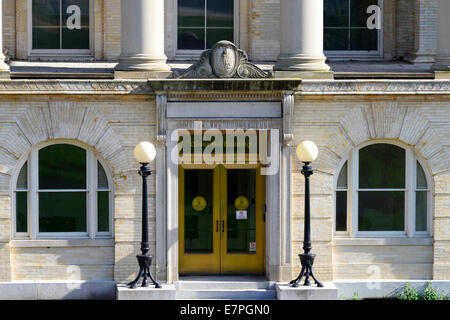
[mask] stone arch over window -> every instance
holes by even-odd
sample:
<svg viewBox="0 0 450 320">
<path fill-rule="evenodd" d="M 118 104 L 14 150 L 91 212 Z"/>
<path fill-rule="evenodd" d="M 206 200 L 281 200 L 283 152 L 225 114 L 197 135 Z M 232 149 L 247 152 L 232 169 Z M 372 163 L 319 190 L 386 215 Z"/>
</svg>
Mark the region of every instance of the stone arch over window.
<svg viewBox="0 0 450 320">
<path fill-rule="evenodd" d="M 104 167 L 109 169 L 114 180 L 124 172 L 128 172 L 135 164 L 130 161 L 131 157 L 126 154 L 131 148 L 124 144 L 122 136 L 117 134 L 111 123 L 105 118 L 105 114 L 93 107 L 85 107 L 73 101 L 66 101 L 52 100 L 47 103 L 38 103 L 25 107 L 16 107 L 14 121 L 0 126 L 0 136 L 4 142 L 0 156 L 0 183 L 5 194 L 12 195 L 16 187 L 16 181 L 10 177 L 17 177 L 28 156 L 35 147 L 50 141 L 62 141 L 78 143 L 94 152 L 102 162 Z M 12 199 L 9 199 L 11 206 L 7 216 L 12 217 Z M 115 184 L 111 180 L 111 187 Z"/>
<path fill-rule="evenodd" d="M 63 140 L 54 140 L 34 146 L 31 151 L 20 163 L 18 173 L 13 179 L 15 183 L 12 196 L 13 212 L 13 237 L 17 239 L 58 238 L 106 238 L 111 237 L 113 228 L 112 223 L 112 179 L 103 159 L 90 148 L 78 142 Z"/>
<path fill-rule="evenodd" d="M 320 148 L 319 156 L 315 164 L 316 170 L 335 176 L 343 163 L 343 159 L 347 158 L 352 149 L 370 140 L 382 139 L 402 143 L 411 148 L 423 161 L 423 165 L 427 167 L 434 180 L 436 176 L 445 173 L 450 166 L 450 149 L 445 144 L 445 136 L 439 129 L 433 125 L 434 117 L 423 109 L 415 107 L 409 107 L 407 103 L 395 101 L 366 102 L 362 107 L 344 108 L 334 116 L 337 120 L 336 125 L 325 128 L 313 127 L 308 127 L 309 135 L 295 134 L 316 142 Z M 316 108 L 318 113 L 322 108 Z M 317 134 L 314 130 L 320 130 Z"/>
</svg>

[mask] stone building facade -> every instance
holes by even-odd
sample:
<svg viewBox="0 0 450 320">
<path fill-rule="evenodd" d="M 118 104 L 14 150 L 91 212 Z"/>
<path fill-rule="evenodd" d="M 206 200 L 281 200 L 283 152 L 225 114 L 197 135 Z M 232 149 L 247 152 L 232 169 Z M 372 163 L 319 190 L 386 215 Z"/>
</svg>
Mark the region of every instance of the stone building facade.
<svg viewBox="0 0 450 320">
<path fill-rule="evenodd" d="M 369 50 L 356 40 L 348 42 L 348 50 L 337 49 L 324 38 L 335 27 L 353 37 L 352 26 L 336 27 L 323 13 L 336 9 L 325 0 L 257 0 L 231 1 L 232 39 L 228 39 L 248 54 L 251 63 L 268 74 L 269 78 L 217 77 L 186 79 L 176 77 L 200 59 L 201 52 L 211 48 L 207 35 L 203 48 L 186 51 L 180 41 L 183 30 L 183 1 L 169 0 L 105 0 L 89 1 L 89 46 L 85 51 L 36 50 L 33 9 L 37 2 L 30 0 L 2 0 L 3 49 L 8 63 L 0 66 L 0 298 L 14 297 L 1 287 L 18 283 L 33 285 L 41 281 L 103 281 L 107 292 L 115 283 L 126 283 L 136 276 L 141 233 L 141 182 L 132 150 L 139 141 L 151 141 L 157 148 L 157 159 L 150 165 L 153 173 L 149 179 L 149 205 L 150 251 L 155 258 L 152 269 L 158 281 L 171 284 L 180 280 L 180 223 L 179 200 L 188 181 L 181 182 L 181 168 L 170 160 L 180 129 L 197 130 L 199 121 L 203 130 L 255 129 L 273 136 L 270 154 L 279 167 L 275 173 L 264 178 L 265 220 L 263 245 L 263 273 L 269 281 L 285 282 L 297 277 L 301 267 L 297 254 L 301 252 L 303 239 L 304 181 L 294 148 L 303 140 L 312 140 L 319 146 L 319 157 L 313 164 L 314 174 L 311 178 L 311 199 L 313 251 L 317 256 L 314 266 L 317 277 L 326 282 L 342 283 L 378 281 L 450 280 L 450 74 L 450 8 L 447 0 L 395 0 L 365 1 L 380 8 L 380 28 L 367 35 L 375 38 Z M 40 195 L 38 153 L 46 147 L 59 144 L 74 145 L 86 151 L 93 165 L 87 165 L 88 196 L 86 231 L 79 234 L 67 232 L 47 234 L 39 229 Z M 360 150 L 377 144 L 398 147 L 405 154 L 403 187 L 380 188 L 380 192 L 401 192 L 404 200 L 401 216 L 403 223 L 400 229 L 361 230 L 362 193 L 367 190 L 357 187 L 363 161 Z M 110 192 L 106 232 L 99 232 L 98 202 L 92 194 L 102 191 Z M 26 192 L 26 227 L 18 232 L 18 194 Z M 97 162 L 105 170 L 107 189 L 96 189 L 93 172 L 98 173 Z M 338 200 L 338 192 L 345 192 L 344 224 L 338 227 Z M 415 182 L 420 170 L 427 184 L 423 189 Z M 419 192 L 425 192 L 425 202 L 418 210 Z M 22 173 L 26 171 L 26 187 L 19 189 Z M 343 168 L 346 183 L 343 188 L 339 182 Z M 18 297 L 37 298 L 25 290 Z M 425 225 L 417 227 L 419 210 Z M 83 1 L 73 1 L 82 8 Z M 363 12 L 364 20 L 371 15 Z"/>
</svg>

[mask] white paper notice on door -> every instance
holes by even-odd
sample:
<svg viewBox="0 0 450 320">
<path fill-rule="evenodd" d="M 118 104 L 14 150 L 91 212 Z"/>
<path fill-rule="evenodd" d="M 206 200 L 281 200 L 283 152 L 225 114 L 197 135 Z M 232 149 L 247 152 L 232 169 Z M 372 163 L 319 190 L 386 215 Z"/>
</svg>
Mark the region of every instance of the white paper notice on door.
<svg viewBox="0 0 450 320">
<path fill-rule="evenodd" d="M 249 251 L 252 252 L 256 252 L 256 242 L 250 242 L 249 245 Z"/>
<path fill-rule="evenodd" d="M 239 220 L 246 220 L 247 218 L 247 211 L 245 210 L 240 210 L 236 211 L 236 219 Z"/>
</svg>

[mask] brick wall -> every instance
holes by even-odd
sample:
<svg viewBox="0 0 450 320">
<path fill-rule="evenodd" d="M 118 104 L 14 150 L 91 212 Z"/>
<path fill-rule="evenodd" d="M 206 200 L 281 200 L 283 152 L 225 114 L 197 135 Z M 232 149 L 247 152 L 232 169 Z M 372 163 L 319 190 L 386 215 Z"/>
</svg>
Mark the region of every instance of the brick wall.
<svg viewBox="0 0 450 320">
<path fill-rule="evenodd" d="M 248 42 L 250 59 L 257 61 L 276 61 L 280 51 L 280 0 L 251 0 L 250 5 L 249 29 Z"/>
<path fill-rule="evenodd" d="M 134 146 L 141 140 L 155 140 L 155 102 L 148 98 L 116 98 L 91 99 L 84 97 L 83 101 L 43 97 L 36 101 L 25 99 L 21 101 L 3 99 L 0 105 L 0 136 L 3 143 L 0 152 L 0 281 L 48 279 L 57 280 L 75 280 L 78 275 L 81 280 L 96 279 L 113 279 L 120 281 L 131 279 L 137 272 L 136 251 L 140 247 L 141 199 L 141 179 L 137 172 L 138 167 L 133 154 Z M 27 156 L 32 146 L 44 141 L 54 139 L 80 141 L 93 148 L 103 157 L 113 176 L 115 213 L 114 218 L 115 247 L 52 246 L 51 242 L 44 247 L 10 247 L 10 224 L 11 210 L 9 192 L 11 176 L 20 158 Z M 150 199 L 149 200 L 151 253 L 155 253 L 155 174 L 149 178 Z"/>
<path fill-rule="evenodd" d="M 414 50 L 407 58 L 408 61 L 415 63 L 430 63 L 434 62 L 434 55 L 436 54 L 437 46 L 437 0 L 415 0 L 414 34 Z"/>
<path fill-rule="evenodd" d="M 121 50 L 121 4 L 120 0 L 106 0 L 103 7 L 104 9 L 104 28 L 103 26 L 104 34 L 103 38 L 104 44 L 104 59 L 108 61 L 116 60 L 120 54 Z"/>
<path fill-rule="evenodd" d="M 382 271 L 379 278 L 438 279 L 448 279 L 450 267 L 450 184 L 448 171 L 450 167 L 450 149 L 449 144 L 450 113 L 447 102 L 439 98 L 398 98 L 380 97 L 362 99 L 354 97 L 325 97 L 303 97 L 296 102 L 294 116 L 295 144 L 306 139 L 314 141 L 319 145 L 319 157 L 314 164 L 315 172 L 311 179 L 311 193 L 313 253 L 318 254 L 317 265 L 317 273 L 323 280 L 340 279 L 368 279 L 367 266 L 376 266 Z M 351 149 L 366 141 L 375 139 L 391 139 L 411 146 L 418 155 L 424 158 L 433 180 L 432 185 L 436 186 L 432 192 L 434 245 L 382 246 L 383 250 L 374 245 L 340 245 L 334 243 L 333 232 L 333 181 L 342 162 L 349 157 Z M 296 212 L 302 213 L 303 181 L 298 161 L 293 159 L 294 166 L 293 175 L 293 256 L 300 252 L 302 237 L 303 220 Z M 298 261 L 293 270 L 294 274 L 298 274 L 300 265 Z"/>
<path fill-rule="evenodd" d="M 8 53 L 11 57 L 15 57 L 16 51 L 16 9 L 16 0 L 3 0 L 3 35 L 4 47 L 3 49 L 8 51 Z"/>
<path fill-rule="evenodd" d="M 397 58 L 403 58 L 413 51 L 414 47 L 414 18 L 415 6 L 411 5 L 411 0 L 397 0 L 396 17 L 397 21 L 396 22 L 396 41 L 397 41 L 395 54 Z"/>
</svg>

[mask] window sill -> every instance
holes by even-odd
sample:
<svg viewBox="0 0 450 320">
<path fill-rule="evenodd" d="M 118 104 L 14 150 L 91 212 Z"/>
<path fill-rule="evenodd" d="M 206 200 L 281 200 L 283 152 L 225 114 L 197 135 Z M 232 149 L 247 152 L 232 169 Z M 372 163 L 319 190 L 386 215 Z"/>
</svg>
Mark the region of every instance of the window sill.
<svg viewBox="0 0 450 320">
<path fill-rule="evenodd" d="M 44 239 L 42 240 L 14 240 L 10 241 L 10 247 L 15 248 L 32 248 L 55 247 L 114 247 L 114 239 L 93 239 L 95 240 L 88 239 L 81 239 L 59 240 Z"/>
<path fill-rule="evenodd" d="M 340 238 L 336 236 L 333 240 L 333 244 L 336 246 L 426 246 L 433 245 L 433 238 L 427 237 L 417 237 L 411 238 L 403 237 L 381 238 L 352 238 L 344 237 Z"/>
</svg>

